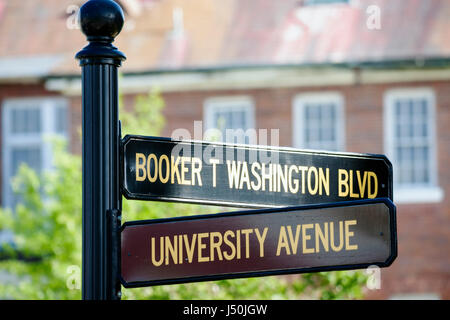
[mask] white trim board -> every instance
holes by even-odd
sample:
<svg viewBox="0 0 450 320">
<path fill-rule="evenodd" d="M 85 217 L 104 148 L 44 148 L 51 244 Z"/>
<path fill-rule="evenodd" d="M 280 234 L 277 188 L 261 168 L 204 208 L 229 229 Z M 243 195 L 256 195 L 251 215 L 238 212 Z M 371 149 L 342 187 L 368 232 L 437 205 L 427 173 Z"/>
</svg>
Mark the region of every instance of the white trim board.
<svg viewBox="0 0 450 320">
<path fill-rule="evenodd" d="M 428 81 L 439 81 L 450 80 L 450 69 L 438 70 L 366 70 L 356 71 L 352 69 L 336 68 L 283 68 L 271 67 L 256 69 L 241 69 L 210 71 L 195 71 L 189 72 L 185 71 L 139 75 L 125 75 L 119 80 L 121 92 L 127 94 L 146 93 L 152 88 L 157 88 L 162 92 L 187 91 L 203 91 L 237 89 L 308 87 L 341 86 L 348 86 L 360 84 L 397 83 Z M 68 79 L 63 77 L 50 79 L 45 82 L 46 89 L 59 92 L 71 96 L 81 96 L 81 78 Z"/>
</svg>

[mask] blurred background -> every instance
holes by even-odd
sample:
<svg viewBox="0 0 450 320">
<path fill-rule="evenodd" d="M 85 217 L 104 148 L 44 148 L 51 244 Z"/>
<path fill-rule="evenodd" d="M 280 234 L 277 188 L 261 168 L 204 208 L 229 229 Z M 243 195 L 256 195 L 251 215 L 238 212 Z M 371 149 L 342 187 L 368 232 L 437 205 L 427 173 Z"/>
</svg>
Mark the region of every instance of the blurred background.
<svg viewBox="0 0 450 320">
<path fill-rule="evenodd" d="M 124 298 L 135 299 L 260 299 L 450 299 L 450 291 L 450 1 L 446 0 L 177 0 L 117 0 L 124 10 L 126 22 L 114 45 L 128 56 L 121 69 L 121 117 L 125 133 L 169 136 L 180 127 L 194 133 L 194 121 L 202 121 L 202 129 L 279 129 L 279 146 L 384 154 L 392 161 L 394 170 L 394 201 L 398 209 L 398 257 L 390 268 L 291 276 L 233 280 L 128 290 L 123 290 Z M 0 195 L 2 208 L 0 212 L 0 299 L 80 299 L 81 235 L 81 70 L 73 56 L 87 44 L 77 24 L 77 12 L 84 0 L 0 0 L 0 94 L 1 120 Z M 217 212 L 218 208 L 161 203 L 124 202 L 125 220 Z"/>
</svg>

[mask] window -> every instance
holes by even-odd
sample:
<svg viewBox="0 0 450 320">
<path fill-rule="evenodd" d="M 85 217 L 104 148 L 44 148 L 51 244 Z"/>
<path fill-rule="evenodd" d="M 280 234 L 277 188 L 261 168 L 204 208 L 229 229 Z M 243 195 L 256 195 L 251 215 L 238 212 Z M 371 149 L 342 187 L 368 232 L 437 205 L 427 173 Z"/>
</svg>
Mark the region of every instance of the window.
<svg viewBox="0 0 450 320">
<path fill-rule="evenodd" d="M 342 96 L 337 93 L 325 92 L 326 93 L 302 94 L 298 95 L 294 98 L 293 107 L 293 141 L 294 147 L 310 149 L 320 149 L 333 151 L 344 150 L 344 131 L 343 100 Z"/>
<path fill-rule="evenodd" d="M 219 133 L 220 137 L 212 137 L 216 140 L 232 143 L 241 143 L 252 144 L 256 143 L 256 132 L 254 129 L 254 110 L 253 101 L 247 97 L 224 97 L 222 98 L 213 98 L 206 100 L 204 108 L 205 128 L 206 130 L 215 129 L 216 133 Z"/>
<path fill-rule="evenodd" d="M 47 169 L 51 169 L 51 145 L 47 138 L 52 135 L 57 134 L 66 138 L 67 128 L 67 106 L 65 100 L 58 98 L 38 98 L 34 99 L 12 99 L 4 101 L 2 118 L 3 120 L 2 140 L 3 152 L 2 166 L 3 178 L 2 186 L 3 196 L 3 206 L 10 207 L 14 207 L 21 200 L 13 192 L 11 184 L 11 180 L 16 174 L 21 164 L 25 163 L 30 167 L 39 173 Z"/>
<path fill-rule="evenodd" d="M 435 129 L 435 98 L 432 90 L 424 88 L 416 88 L 412 89 L 397 89 L 388 91 L 385 95 L 385 107 L 384 111 L 385 121 L 385 141 L 386 153 L 393 164 L 394 188 L 394 200 L 401 202 L 429 202 L 440 201 L 442 197 L 442 190 L 438 189 Z"/>
</svg>

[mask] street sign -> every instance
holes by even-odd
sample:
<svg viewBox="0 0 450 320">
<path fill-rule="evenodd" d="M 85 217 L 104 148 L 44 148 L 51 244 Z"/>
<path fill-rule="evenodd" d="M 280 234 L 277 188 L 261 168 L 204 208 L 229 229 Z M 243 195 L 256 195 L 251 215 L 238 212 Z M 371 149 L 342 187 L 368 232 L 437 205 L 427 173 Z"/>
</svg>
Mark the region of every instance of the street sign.
<svg viewBox="0 0 450 320">
<path fill-rule="evenodd" d="M 397 256 L 396 219 L 395 205 L 388 199 L 376 199 L 322 205 L 252 210 L 247 211 L 143 221 L 127 222 L 122 226 L 121 237 L 121 282 L 126 287 L 134 287 L 248 277 L 322 271 L 363 268 L 373 265 L 384 267 L 389 266 Z"/>
<path fill-rule="evenodd" d="M 183 202 L 257 208 L 292 206 L 376 198 L 392 198 L 392 165 L 384 155 L 378 155 L 311 151 L 263 146 L 236 145 L 195 141 L 177 141 L 166 138 L 134 136 L 126 136 L 122 141 L 122 188 L 124 196 L 129 199 Z"/>
</svg>

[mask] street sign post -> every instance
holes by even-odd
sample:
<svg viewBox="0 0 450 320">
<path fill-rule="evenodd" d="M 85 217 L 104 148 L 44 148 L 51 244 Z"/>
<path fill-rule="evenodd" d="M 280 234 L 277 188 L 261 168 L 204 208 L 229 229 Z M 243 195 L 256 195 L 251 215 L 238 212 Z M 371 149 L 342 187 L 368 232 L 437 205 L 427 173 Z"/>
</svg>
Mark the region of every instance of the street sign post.
<svg viewBox="0 0 450 320">
<path fill-rule="evenodd" d="M 392 165 L 384 155 L 323 152 L 261 146 L 236 145 L 195 141 L 177 141 L 166 138 L 134 136 L 126 136 L 122 141 L 122 190 L 126 198 L 130 199 L 183 202 L 256 208 L 292 206 L 376 198 L 392 198 Z"/>
<path fill-rule="evenodd" d="M 111 44 L 124 26 L 124 15 L 122 9 L 116 2 L 108 0 L 90 0 L 81 7 L 79 13 L 81 29 L 90 43 L 76 55 L 82 69 L 82 131 L 83 135 L 82 144 L 82 243 L 83 248 L 82 255 L 82 299 L 97 300 L 105 300 L 120 299 L 120 283 L 118 279 L 118 252 L 115 248 L 114 240 L 116 235 L 115 225 L 120 217 L 122 196 L 120 191 L 119 172 L 119 148 L 120 142 L 118 100 L 118 69 L 127 57 Z"/>
<path fill-rule="evenodd" d="M 397 254 L 396 219 L 395 207 L 389 199 L 377 199 L 311 206 L 252 210 L 239 212 L 142 221 L 128 222 L 122 226 L 121 239 L 121 248 L 122 284 L 126 287 L 134 287 L 248 277 L 296 273 L 363 268 L 373 265 L 384 267 L 390 266 Z"/>
</svg>

